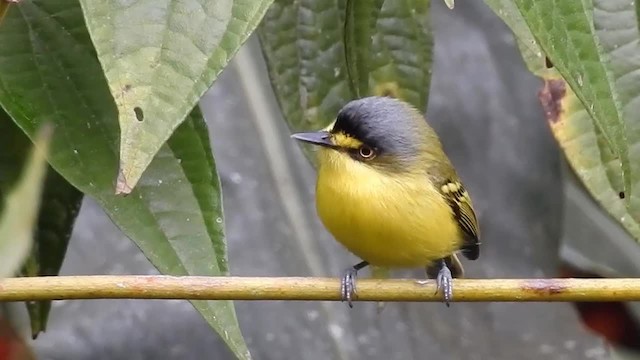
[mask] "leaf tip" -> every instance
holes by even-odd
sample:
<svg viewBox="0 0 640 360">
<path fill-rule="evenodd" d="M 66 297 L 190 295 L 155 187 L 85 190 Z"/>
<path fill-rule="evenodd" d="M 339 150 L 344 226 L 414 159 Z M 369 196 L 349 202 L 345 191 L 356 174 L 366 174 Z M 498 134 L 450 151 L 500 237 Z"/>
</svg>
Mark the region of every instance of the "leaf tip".
<svg viewBox="0 0 640 360">
<path fill-rule="evenodd" d="M 118 195 L 126 195 L 130 194 L 133 189 L 133 186 L 129 185 L 127 178 L 122 168 L 123 167 L 120 167 L 117 178 L 115 194 Z"/>
<path fill-rule="evenodd" d="M 40 333 L 45 331 L 45 329 L 44 328 L 40 328 L 34 327 L 34 324 L 32 324 L 31 339 L 36 341 Z"/>
<path fill-rule="evenodd" d="M 445 3 L 448 8 L 452 10 L 453 8 L 454 10 L 455 2 L 454 0 L 453 0 L 444 0 Z"/>
<path fill-rule="evenodd" d="M 30 318 L 31 334 L 32 340 L 36 340 L 40 333 L 46 332 L 47 324 L 48 320 L 48 316 L 50 309 L 51 303 L 46 301 L 27 301 L 25 304 Z"/>
</svg>

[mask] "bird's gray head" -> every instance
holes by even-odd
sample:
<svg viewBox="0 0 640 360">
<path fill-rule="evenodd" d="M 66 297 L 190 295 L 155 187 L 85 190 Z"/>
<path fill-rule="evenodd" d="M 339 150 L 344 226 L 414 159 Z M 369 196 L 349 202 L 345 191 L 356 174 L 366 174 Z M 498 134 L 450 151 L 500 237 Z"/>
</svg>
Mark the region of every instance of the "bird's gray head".
<svg viewBox="0 0 640 360">
<path fill-rule="evenodd" d="M 396 172 L 413 171 L 421 169 L 425 162 L 437 162 L 444 158 L 439 140 L 420 112 L 410 105 L 402 101 L 387 97 L 368 97 L 349 102 L 340 110 L 331 130 L 296 133 L 291 136 L 298 140 L 338 151 L 349 156 L 354 160 L 363 162 L 383 170 L 391 170 Z"/>
<path fill-rule="evenodd" d="M 378 159 L 391 161 L 397 164 L 407 161 L 415 161 L 420 154 L 421 146 L 430 139 L 425 138 L 429 132 L 429 128 L 421 114 L 414 108 L 405 102 L 389 97 L 367 97 L 349 102 L 339 112 L 333 127 L 330 132 L 334 134 L 343 134 L 359 141 L 373 149 Z"/>
</svg>

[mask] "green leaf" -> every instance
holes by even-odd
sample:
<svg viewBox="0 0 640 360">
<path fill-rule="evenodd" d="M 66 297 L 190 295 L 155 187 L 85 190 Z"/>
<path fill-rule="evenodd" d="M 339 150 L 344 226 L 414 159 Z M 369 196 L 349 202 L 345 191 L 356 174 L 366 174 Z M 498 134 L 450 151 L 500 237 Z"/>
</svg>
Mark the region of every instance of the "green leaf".
<svg viewBox="0 0 640 360">
<path fill-rule="evenodd" d="M 426 109 L 430 75 L 432 40 L 428 24 L 429 0 L 399 1 L 385 0 L 378 14 L 374 9 L 378 5 L 355 2 L 350 14 L 346 14 L 346 2 L 307 0 L 276 0 L 267 13 L 258 31 L 263 52 L 267 62 L 269 74 L 278 102 L 291 129 L 297 131 L 323 128 L 331 123 L 342 106 L 355 97 L 352 91 L 347 69 L 345 46 L 350 53 L 350 70 L 358 79 L 354 88 L 364 89 L 366 82 L 368 91 L 360 95 L 390 95 L 405 100 L 422 110 Z M 348 22 L 348 44 L 345 44 L 345 20 L 350 17 L 354 18 L 353 27 Z M 366 40 L 371 35 L 372 41 L 358 44 L 361 39 Z M 375 28 L 367 29 L 374 20 Z"/>
<path fill-rule="evenodd" d="M 70 0 L 52 2 L 43 0 L 20 3 L 17 7 L 20 11 L 10 11 L 0 29 L 0 104 L 31 138 L 37 126 L 44 121 L 51 121 L 57 126 L 51 149 L 50 163 L 67 181 L 96 200 L 119 228 L 138 245 L 149 259 L 162 273 L 176 275 L 198 275 L 211 276 L 228 274 L 220 188 L 205 124 L 199 109 L 195 108 L 156 155 L 139 184 L 131 194 L 123 197 L 113 194 L 113 180 L 118 168 L 118 132 L 117 110 L 83 22 L 83 15 L 78 1 Z M 206 302 L 194 301 L 194 305 L 241 360 L 250 358 L 238 326 L 233 303 L 229 301 Z"/>
<path fill-rule="evenodd" d="M 34 235 L 34 244 L 21 272 L 21 276 L 49 276 L 58 274 L 65 256 L 68 243 L 83 198 L 83 194 L 70 184 L 47 164 L 45 180 L 37 223 Z M 3 150 L 0 154 L 0 195 L 15 184 L 29 150 L 32 145 L 30 140 L 19 127 L 15 125 L 9 116 L 0 109 L 0 144 L 3 144 Z M 51 301 L 34 301 L 26 303 L 31 321 L 32 335 L 35 339 L 38 333 L 45 330 L 48 316 L 51 306 Z"/>
<path fill-rule="evenodd" d="M 48 167 L 35 237 L 34 247 L 22 271 L 21 276 L 53 276 L 58 275 L 63 262 L 74 225 L 82 203 L 83 193 L 78 190 L 53 169 Z M 32 337 L 35 339 L 39 333 L 46 330 L 47 321 L 51 306 L 51 301 L 33 301 L 26 303 L 31 321 Z"/>
<path fill-rule="evenodd" d="M 430 0 L 416 0 L 406 1 L 385 0 L 377 22 L 373 43 L 373 67 L 371 74 L 374 84 L 373 95 L 387 95 L 402 99 L 424 112 L 427 106 L 431 74 L 433 40 L 429 20 Z"/>
<path fill-rule="evenodd" d="M 618 91 L 612 70 L 608 63 L 610 53 L 602 46 L 594 25 L 593 8 L 586 0 L 568 2 L 551 0 L 513 0 L 537 41 L 555 67 L 567 82 L 580 100 L 603 135 L 607 145 L 618 160 L 617 168 L 608 173 L 613 186 L 631 195 L 631 166 L 629 156 L 629 143 L 627 137 L 627 132 Z M 628 3 L 632 8 L 634 4 Z"/>
<path fill-rule="evenodd" d="M 516 0 L 485 0 L 516 34 L 526 63 L 531 71 L 547 80 L 547 91 L 552 81 L 556 92 L 541 92 L 541 98 L 553 131 L 574 169 L 589 191 L 636 239 L 640 239 L 640 207 L 638 190 L 640 155 L 635 149 L 640 141 L 640 124 L 635 117 L 640 108 L 640 83 L 637 72 L 640 67 L 640 53 L 636 9 L 633 3 L 619 0 L 596 1 L 592 4 L 585 1 L 562 2 L 547 0 L 538 1 Z M 551 68 L 546 70 L 543 52 L 548 57 Z M 562 78 L 568 86 L 561 85 Z M 550 112 L 558 115 L 549 117 Z"/>
<path fill-rule="evenodd" d="M 80 0 L 92 39 L 118 109 L 121 132 L 120 143 L 120 167 L 116 192 L 121 193 L 130 193 L 157 152 L 214 81 L 222 70 L 259 23 L 272 0 L 192 0 L 188 1 L 148 0 L 131 3 L 127 2 L 94 0 Z"/>
<path fill-rule="evenodd" d="M 46 153 L 48 149 L 51 136 L 52 126 L 47 126 L 35 136 L 35 146 L 31 151 L 21 175 L 14 186 L 4 197 L 4 204 L 0 218 L 0 278 L 13 276 L 23 263 L 32 247 L 34 230 L 38 213 L 43 183 L 46 172 Z"/>
<path fill-rule="evenodd" d="M 323 127 L 330 123 L 339 109 L 352 97 L 346 76 L 345 55 L 343 45 L 343 21 L 345 9 L 330 1 L 300 0 L 276 0 L 267 12 L 259 28 L 258 33 L 267 64 L 272 86 L 287 123 L 295 130 L 312 129 Z"/>
<path fill-rule="evenodd" d="M 524 61 L 531 72 L 539 76 L 543 76 L 545 71 L 545 57 L 540 46 L 534 37 L 522 15 L 513 0 L 485 0 L 485 2 L 509 27 L 514 34 L 516 40 Z"/>
<path fill-rule="evenodd" d="M 572 167 L 583 181 L 589 191 L 610 214 L 625 227 L 628 232 L 637 239 L 640 239 L 640 225 L 634 218 L 616 190 L 610 182 L 607 172 L 611 170 L 616 160 L 608 150 L 608 146 L 603 135 L 594 124 L 588 112 L 574 93 L 559 75 L 554 76 L 550 74 L 545 80 L 546 84 L 541 93 L 544 106 L 548 109 L 556 105 L 563 110 L 561 114 L 557 119 L 550 119 L 549 123 L 554 135 L 567 157 Z M 558 94 L 558 89 L 564 89 L 563 97 L 547 101 L 546 93 L 551 99 L 554 93 Z"/>
</svg>

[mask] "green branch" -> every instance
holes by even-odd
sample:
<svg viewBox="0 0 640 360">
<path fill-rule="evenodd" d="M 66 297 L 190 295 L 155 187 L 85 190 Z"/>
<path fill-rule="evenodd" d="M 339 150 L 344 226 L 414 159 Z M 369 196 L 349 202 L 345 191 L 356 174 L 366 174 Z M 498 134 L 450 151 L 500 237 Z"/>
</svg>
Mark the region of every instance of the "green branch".
<svg viewBox="0 0 640 360">
<path fill-rule="evenodd" d="M 0 281 L 0 301 L 52 300 L 71 299 L 173 299 L 206 300 L 297 300 L 340 301 L 339 280 L 334 278 L 270 277 L 209 277 L 187 276 L 183 277 L 161 276 L 58 276 L 54 277 L 38 277 L 8 278 Z M 496 302 L 623 301 L 640 301 L 640 279 L 454 279 L 454 301 L 469 302 Z M 441 301 L 441 296 L 435 294 L 435 283 L 431 281 L 424 285 L 418 284 L 416 280 L 403 279 L 394 280 L 360 279 L 357 283 L 359 301 Z"/>
</svg>

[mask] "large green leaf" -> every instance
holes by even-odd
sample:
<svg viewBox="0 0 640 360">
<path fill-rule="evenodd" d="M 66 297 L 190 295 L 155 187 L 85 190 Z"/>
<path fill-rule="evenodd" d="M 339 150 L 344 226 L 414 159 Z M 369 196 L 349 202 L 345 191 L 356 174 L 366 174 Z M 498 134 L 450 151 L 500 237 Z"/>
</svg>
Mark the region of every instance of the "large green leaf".
<svg viewBox="0 0 640 360">
<path fill-rule="evenodd" d="M 89 30 L 118 109 L 121 133 L 120 142 L 120 168 L 117 185 L 117 192 L 130 193 L 157 152 L 209 87 L 258 24 L 273 0 L 190 0 L 186 1 L 154 0 L 137 1 L 133 3 L 120 1 L 80 0 Z"/>
<path fill-rule="evenodd" d="M 631 195 L 631 166 L 629 158 L 629 147 L 621 100 L 614 73 L 608 60 L 612 54 L 602 44 L 594 24 L 594 10 L 590 1 L 583 0 L 579 1 L 531 0 L 513 0 L 536 40 L 556 68 L 571 87 L 586 109 L 606 141 L 604 150 L 611 151 L 617 159 L 618 165 L 608 173 L 612 186 Z M 633 12 L 633 4 L 627 1 Z"/>
<path fill-rule="evenodd" d="M 640 177 L 640 124 L 636 115 L 640 108 L 640 84 L 638 72 L 640 68 L 640 52 L 635 3 L 618 0 L 588 1 L 518 0 L 484 0 L 510 26 L 517 38 L 525 60 L 531 71 L 547 80 L 540 95 L 553 131 L 574 169 L 589 191 L 636 239 L 640 239 L 640 208 L 638 188 Z M 549 69 L 545 69 L 545 54 L 549 60 Z"/>
<path fill-rule="evenodd" d="M 38 276 L 57 275 L 62 265 L 69 239 L 84 195 L 70 184 L 48 165 L 34 237 L 34 243 L 31 252 L 22 269 L 21 276 Z M 3 193 L 15 183 L 29 151 L 32 145 L 29 139 L 4 111 L 0 110 L 0 144 L 3 144 L 0 153 L 0 200 Z M 51 306 L 51 301 L 27 302 L 27 307 L 31 321 L 32 333 L 34 337 L 40 332 L 45 330 L 48 316 Z"/>
<path fill-rule="evenodd" d="M 367 3 L 355 1 L 350 4 L 348 15 L 345 1 L 313 0 L 276 0 L 267 13 L 258 31 L 273 87 L 287 123 L 294 130 L 318 129 L 330 125 L 341 106 L 356 97 L 356 88 L 360 96 L 377 95 L 389 95 L 404 99 L 422 110 L 426 109 L 427 97 L 429 88 L 432 40 L 428 26 L 429 0 L 401 1 L 384 0 L 380 8 L 376 2 Z M 354 75 L 353 90 L 349 75 L 349 71 Z M 347 18 L 352 20 L 347 22 L 346 33 L 344 23 Z M 349 53 L 349 68 L 345 61 Z"/>
<path fill-rule="evenodd" d="M 72 0 L 51 2 L 42 0 L 22 3 L 10 11 L 0 29 L 0 103 L 26 133 L 32 137 L 37 126 L 45 121 L 52 121 L 56 127 L 50 160 L 51 165 L 72 184 L 95 199 L 126 235 L 130 237 L 161 272 L 176 275 L 215 275 L 228 274 L 219 183 L 204 122 L 197 107 L 155 156 L 139 185 L 128 197 L 118 196 L 113 193 L 114 177 L 118 168 L 118 133 L 117 111 L 85 26 L 79 2 Z M 233 304 L 227 301 L 210 302 L 194 301 L 194 305 L 240 358 L 250 357 L 238 327 Z"/>
<path fill-rule="evenodd" d="M 39 209 L 43 184 L 46 172 L 46 155 L 51 137 L 52 126 L 47 126 L 36 135 L 35 146 L 31 151 L 19 178 L 3 198 L 4 202 L 0 216 L 0 278 L 14 275 L 19 269 L 28 255 L 33 243 L 33 236 Z"/>
</svg>

